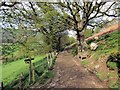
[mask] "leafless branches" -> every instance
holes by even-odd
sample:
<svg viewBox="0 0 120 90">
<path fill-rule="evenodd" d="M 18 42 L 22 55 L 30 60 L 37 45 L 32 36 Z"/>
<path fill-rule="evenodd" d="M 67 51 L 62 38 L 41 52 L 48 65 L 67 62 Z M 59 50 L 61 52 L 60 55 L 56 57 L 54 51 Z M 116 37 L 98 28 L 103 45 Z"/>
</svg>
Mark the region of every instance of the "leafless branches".
<svg viewBox="0 0 120 90">
<path fill-rule="evenodd" d="M 21 3 L 19 2 L 12 2 L 8 4 L 8 2 L 6 5 L 6 2 L 1 2 L 0 5 L 0 7 L 3 6 L 11 7 L 16 6 L 14 5 Z"/>
</svg>

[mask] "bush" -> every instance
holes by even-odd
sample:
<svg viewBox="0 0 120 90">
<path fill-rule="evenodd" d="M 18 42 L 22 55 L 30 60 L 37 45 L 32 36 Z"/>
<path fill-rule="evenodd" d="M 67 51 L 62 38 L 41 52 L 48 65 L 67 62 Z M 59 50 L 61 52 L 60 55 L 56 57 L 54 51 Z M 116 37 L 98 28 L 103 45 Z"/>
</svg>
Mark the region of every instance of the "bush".
<svg viewBox="0 0 120 90">
<path fill-rule="evenodd" d="M 72 51 L 73 56 L 76 56 L 78 54 L 78 50 L 77 46 L 73 48 Z"/>
<path fill-rule="evenodd" d="M 85 39 L 86 38 L 87 38 L 93 35 L 92 30 L 91 29 L 88 29 L 84 30 Z"/>
<path fill-rule="evenodd" d="M 111 36 L 108 34 L 107 33 L 104 37 L 105 40 L 107 38 Z"/>
<path fill-rule="evenodd" d="M 109 34 L 106 34 L 104 35 L 97 40 L 97 43 L 99 41 L 108 39 L 110 36 Z"/>
<path fill-rule="evenodd" d="M 117 52 L 112 52 L 108 58 L 107 63 L 106 61 L 107 66 L 111 69 L 114 69 L 118 67 L 119 69 L 120 65 L 120 52 L 116 51 Z"/>
<path fill-rule="evenodd" d="M 95 41 L 95 39 L 90 39 L 92 40 L 89 40 L 85 43 L 89 44 Z"/>
<path fill-rule="evenodd" d="M 108 61 L 113 62 L 119 62 L 120 64 L 120 52 L 118 51 L 114 52 L 112 52 L 108 58 L 107 63 Z"/>
<path fill-rule="evenodd" d="M 115 62 L 107 62 L 107 66 L 111 69 L 116 69 L 117 67 L 117 63 Z"/>
<path fill-rule="evenodd" d="M 120 84 L 120 82 L 118 81 L 116 82 L 112 82 L 112 84 L 109 84 L 109 87 L 113 90 L 119 90 Z"/>
</svg>

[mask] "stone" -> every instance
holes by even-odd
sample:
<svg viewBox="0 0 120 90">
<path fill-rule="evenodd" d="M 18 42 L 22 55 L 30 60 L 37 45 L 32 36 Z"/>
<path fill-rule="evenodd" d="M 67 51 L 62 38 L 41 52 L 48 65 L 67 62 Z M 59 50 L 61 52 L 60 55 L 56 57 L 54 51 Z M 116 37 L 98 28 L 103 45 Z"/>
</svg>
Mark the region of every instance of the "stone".
<svg viewBox="0 0 120 90">
<path fill-rule="evenodd" d="M 97 65 L 96 64 L 95 69 L 97 69 L 101 66 L 99 65 Z"/>
<path fill-rule="evenodd" d="M 96 40 L 98 40 L 100 38 L 97 36 L 93 38 Z"/>
<path fill-rule="evenodd" d="M 96 50 L 98 46 L 96 43 L 91 43 L 90 46 L 91 51 L 92 50 Z"/>
</svg>

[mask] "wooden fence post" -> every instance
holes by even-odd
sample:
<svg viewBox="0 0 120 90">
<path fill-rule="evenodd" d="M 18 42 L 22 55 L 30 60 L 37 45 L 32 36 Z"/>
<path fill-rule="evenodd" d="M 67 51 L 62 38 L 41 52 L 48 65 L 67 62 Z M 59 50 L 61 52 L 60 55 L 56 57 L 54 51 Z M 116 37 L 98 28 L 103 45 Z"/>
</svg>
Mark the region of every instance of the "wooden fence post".
<svg viewBox="0 0 120 90">
<path fill-rule="evenodd" d="M 3 82 L 1 82 L 1 90 L 4 90 Z"/>
<path fill-rule="evenodd" d="M 21 73 L 19 79 L 19 86 L 20 90 L 22 90 L 23 86 L 23 82 L 22 84 L 23 80 L 23 77 L 24 79 L 23 73 Z"/>
<path fill-rule="evenodd" d="M 29 67 L 29 84 L 33 83 L 32 82 L 32 76 L 33 78 L 32 72 L 32 68 L 33 70 L 32 65 L 32 60 L 34 60 L 34 58 L 29 58 L 24 60 L 27 65 L 28 63 Z"/>
<path fill-rule="evenodd" d="M 29 65 L 29 82 L 31 85 L 32 79 L 32 64 L 30 60 Z"/>
<path fill-rule="evenodd" d="M 50 69 L 52 65 L 52 59 L 53 61 L 52 57 L 52 53 L 50 53 Z"/>
<path fill-rule="evenodd" d="M 47 58 L 48 68 L 50 67 L 49 64 L 49 54 L 47 54 Z"/>
<path fill-rule="evenodd" d="M 35 66 L 33 62 L 32 67 L 32 81 L 35 82 Z"/>
<path fill-rule="evenodd" d="M 54 54 L 56 57 L 56 52 L 54 50 Z"/>
<path fill-rule="evenodd" d="M 54 52 L 52 52 L 52 56 L 54 59 Z"/>
</svg>

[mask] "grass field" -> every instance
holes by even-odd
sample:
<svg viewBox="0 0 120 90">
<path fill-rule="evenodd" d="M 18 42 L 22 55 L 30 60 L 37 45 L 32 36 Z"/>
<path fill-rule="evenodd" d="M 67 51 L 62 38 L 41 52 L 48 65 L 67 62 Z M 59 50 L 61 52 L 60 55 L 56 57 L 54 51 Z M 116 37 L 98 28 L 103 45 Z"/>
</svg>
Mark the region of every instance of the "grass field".
<svg viewBox="0 0 120 90">
<path fill-rule="evenodd" d="M 3 64 L 2 67 L 2 80 L 4 84 L 5 85 L 9 84 L 11 82 L 16 79 L 18 79 L 21 73 L 25 74 L 28 73 L 29 69 L 29 67 L 26 63 L 25 65 L 24 59 L 20 59 L 22 60 L 16 60 L 18 61 L 11 62 L 7 64 Z M 40 55 L 42 56 L 36 56 L 34 61 L 33 59 L 33 62 L 36 62 L 40 60 L 46 56 L 44 55 Z"/>
</svg>

